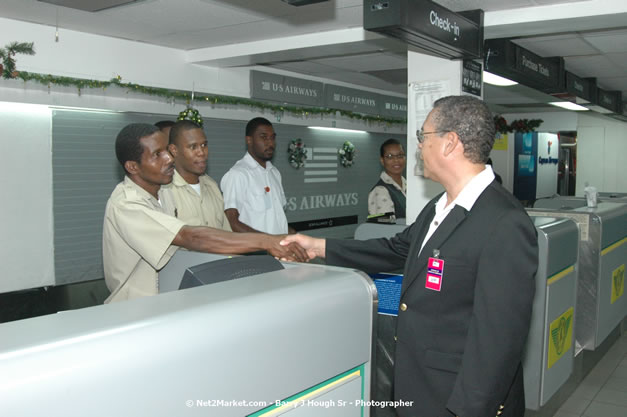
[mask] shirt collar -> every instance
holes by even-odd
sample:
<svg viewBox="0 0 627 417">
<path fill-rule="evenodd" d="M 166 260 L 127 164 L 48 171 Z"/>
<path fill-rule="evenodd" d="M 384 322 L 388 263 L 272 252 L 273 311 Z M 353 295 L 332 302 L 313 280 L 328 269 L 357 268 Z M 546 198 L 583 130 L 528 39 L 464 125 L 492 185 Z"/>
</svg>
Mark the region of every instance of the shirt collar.
<svg viewBox="0 0 627 417">
<path fill-rule="evenodd" d="M 264 167 L 259 164 L 251 155 L 248 151 L 246 153 L 243 159 L 244 161 L 249 167 L 254 168 L 258 168 L 264 170 Z M 273 166 L 271 162 L 270 161 L 266 161 L 266 166 L 265 170 L 270 170 Z"/>
<path fill-rule="evenodd" d="M 476 201 L 483 192 L 495 178 L 492 168 L 488 165 L 486 165 L 485 169 L 470 180 L 470 182 L 464 187 L 455 200 L 451 203 L 449 209 L 457 205 L 461 206 L 468 211 L 470 211 Z M 436 212 L 443 210 L 446 204 L 447 198 L 447 193 L 445 192 L 441 197 L 436 204 Z"/>
<path fill-rule="evenodd" d="M 380 175 L 381 180 L 386 183 L 394 186 L 398 189 L 402 191 L 404 193 L 406 193 L 406 180 L 405 178 L 401 176 L 402 183 L 402 187 L 401 188 L 392 177 L 384 171 L 382 171 Z"/>
<path fill-rule="evenodd" d="M 180 175 L 176 169 L 175 168 L 172 184 L 175 186 L 179 187 L 184 186 L 188 184 L 186 180 Z"/>
<path fill-rule="evenodd" d="M 153 201 L 157 203 L 158 205 L 158 200 L 147 191 L 133 181 L 129 177 L 125 175 L 124 180 L 124 185 L 129 187 L 139 194 L 142 198 L 145 198 Z"/>
</svg>

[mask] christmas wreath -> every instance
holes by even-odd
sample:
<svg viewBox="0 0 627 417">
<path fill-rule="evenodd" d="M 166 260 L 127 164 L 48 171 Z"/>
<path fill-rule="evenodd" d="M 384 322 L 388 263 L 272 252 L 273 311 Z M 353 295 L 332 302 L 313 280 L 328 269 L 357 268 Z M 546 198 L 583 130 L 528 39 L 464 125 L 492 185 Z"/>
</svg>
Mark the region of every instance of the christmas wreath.
<svg viewBox="0 0 627 417">
<path fill-rule="evenodd" d="M 350 141 L 345 141 L 341 148 L 338 151 L 340 159 L 340 163 L 345 167 L 349 167 L 353 165 L 354 161 L 355 147 Z"/>
<path fill-rule="evenodd" d="M 288 153 L 289 155 L 288 160 L 291 166 L 297 169 L 303 167 L 307 158 L 308 151 L 305 145 L 300 138 L 292 140 L 291 141 L 288 148 Z"/>
<path fill-rule="evenodd" d="M 199 112 L 195 109 L 191 107 L 188 107 L 188 108 L 179 113 L 177 120 L 180 121 L 184 120 L 188 120 L 196 124 L 200 127 L 202 128 L 204 123 L 202 117 Z"/>
</svg>

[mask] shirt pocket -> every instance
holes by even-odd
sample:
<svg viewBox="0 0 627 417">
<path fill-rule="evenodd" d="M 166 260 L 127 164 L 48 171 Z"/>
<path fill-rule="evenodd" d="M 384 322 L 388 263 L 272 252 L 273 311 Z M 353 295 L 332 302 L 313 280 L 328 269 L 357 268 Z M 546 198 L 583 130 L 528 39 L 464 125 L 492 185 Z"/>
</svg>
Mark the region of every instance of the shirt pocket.
<svg viewBox="0 0 627 417">
<path fill-rule="evenodd" d="M 264 212 L 272 207 L 271 201 L 269 193 L 262 189 L 261 191 L 251 191 L 249 199 L 249 202 L 251 210 L 257 212 Z"/>
</svg>

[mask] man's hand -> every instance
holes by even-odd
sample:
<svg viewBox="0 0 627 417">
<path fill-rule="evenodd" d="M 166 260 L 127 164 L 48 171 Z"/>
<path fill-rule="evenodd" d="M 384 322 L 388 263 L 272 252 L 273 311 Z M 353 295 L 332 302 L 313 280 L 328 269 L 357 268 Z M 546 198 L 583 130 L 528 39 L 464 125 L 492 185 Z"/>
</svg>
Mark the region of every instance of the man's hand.
<svg viewBox="0 0 627 417">
<path fill-rule="evenodd" d="M 285 245 L 279 244 L 286 235 L 277 235 L 279 236 L 268 235 L 269 243 L 267 250 L 272 256 L 281 260 L 301 262 L 308 262 L 309 258 L 307 252 L 297 243 L 289 243 Z"/>
<path fill-rule="evenodd" d="M 324 239 L 310 237 L 302 234 L 287 235 L 279 244 L 286 246 L 296 243 L 306 251 L 308 261 L 317 257 L 324 258 L 326 253 L 326 240 Z"/>
</svg>

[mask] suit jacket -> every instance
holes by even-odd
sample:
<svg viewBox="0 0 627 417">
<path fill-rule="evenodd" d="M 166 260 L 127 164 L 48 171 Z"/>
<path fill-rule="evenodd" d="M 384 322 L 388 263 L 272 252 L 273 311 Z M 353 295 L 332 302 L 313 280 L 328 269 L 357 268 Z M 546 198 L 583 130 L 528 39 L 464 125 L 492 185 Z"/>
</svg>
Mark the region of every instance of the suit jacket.
<svg viewBox="0 0 627 417">
<path fill-rule="evenodd" d="M 363 241 L 326 240 L 326 259 L 329 264 L 358 268 L 370 273 L 399 269 L 404 263 L 404 277 L 396 333 L 397 337 L 394 386 L 394 399 L 413 402 L 412 407 L 398 407 L 397 412 L 400 416 L 423 417 L 439 417 L 455 415 L 462 417 L 524 416 L 524 394 L 521 364 L 522 353 L 529 329 L 538 257 L 536 229 L 519 202 L 494 180 L 478 198 L 469 212 L 458 205 L 451 211 L 420 252 L 420 247 L 435 213 L 435 205 L 439 196 L 429 202 L 412 225 L 392 238 Z M 444 261 L 441 291 L 425 288 L 428 257 L 434 256 L 434 251 L 439 251 L 439 258 Z"/>
</svg>

